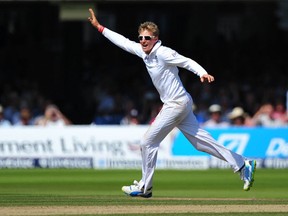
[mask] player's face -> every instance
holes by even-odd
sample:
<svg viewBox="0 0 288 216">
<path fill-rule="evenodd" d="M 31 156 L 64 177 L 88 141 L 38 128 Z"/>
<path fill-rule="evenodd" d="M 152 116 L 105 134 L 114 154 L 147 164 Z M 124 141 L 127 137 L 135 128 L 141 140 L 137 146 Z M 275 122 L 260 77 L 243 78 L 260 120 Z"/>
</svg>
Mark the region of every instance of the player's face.
<svg viewBox="0 0 288 216">
<path fill-rule="evenodd" d="M 158 39 L 158 37 L 154 36 L 153 37 L 153 33 L 147 30 L 145 30 L 141 32 L 140 33 L 138 37 L 140 43 L 142 47 L 142 50 L 147 54 L 149 54 L 154 46 Z"/>
</svg>

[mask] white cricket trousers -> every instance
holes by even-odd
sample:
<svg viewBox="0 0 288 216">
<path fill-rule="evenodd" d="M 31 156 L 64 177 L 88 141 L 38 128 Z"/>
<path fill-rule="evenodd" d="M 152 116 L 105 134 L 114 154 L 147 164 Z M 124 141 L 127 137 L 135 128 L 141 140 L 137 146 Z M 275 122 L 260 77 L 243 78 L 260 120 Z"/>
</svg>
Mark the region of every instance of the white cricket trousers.
<svg viewBox="0 0 288 216">
<path fill-rule="evenodd" d="M 244 157 L 233 152 L 217 142 L 207 131 L 201 129 L 192 109 L 192 98 L 187 95 L 187 100 L 180 102 L 177 101 L 164 104 L 161 110 L 154 121 L 150 126 L 141 141 L 142 169 L 142 178 L 140 183 L 144 188 L 144 193 L 150 188 L 152 187 L 153 181 L 152 183 L 156 164 L 158 149 L 161 142 L 176 126 L 197 150 L 204 152 L 223 160 L 229 163 L 234 171 L 235 172 L 239 171 L 244 164 Z"/>
</svg>

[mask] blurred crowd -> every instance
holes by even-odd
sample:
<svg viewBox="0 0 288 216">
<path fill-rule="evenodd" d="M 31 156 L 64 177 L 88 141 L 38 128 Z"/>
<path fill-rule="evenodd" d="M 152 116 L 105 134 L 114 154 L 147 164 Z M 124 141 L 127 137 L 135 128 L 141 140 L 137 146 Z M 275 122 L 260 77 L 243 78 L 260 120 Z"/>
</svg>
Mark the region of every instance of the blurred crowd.
<svg viewBox="0 0 288 216">
<path fill-rule="evenodd" d="M 288 112 L 286 108 L 285 100 L 277 100 L 273 102 L 266 101 L 262 103 L 255 101 L 251 101 L 246 107 L 238 105 L 234 106 L 227 106 L 227 102 L 210 104 L 200 103 L 195 102 L 191 108 L 194 110 L 195 115 L 202 127 L 216 127 L 220 128 L 225 127 L 234 126 L 257 127 L 255 126 L 270 127 L 288 127 Z M 102 110 L 92 123 L 96 125 L 109 124 L 131 125 L 144 124 L 151 124 L 161 108 L 162 104 L 156 100 L 151 101 L 146 99 L 141 113 L 133 102 L 129 101 L 125 107 L 125 112 L 121 115 L 108 111 L 114 108 L 113 100 L 107 98 L 100 102 L 99 107 Z M 148 110 L 148 115 L 144 115 L 146 110 Z M 147 94 L 142 96 L 146 98 Z M 111 100 L 109 104 L 107 100 Z"/>
<path fill-rule="evenodd" d="M 71 125 L 71 121 L 61 112 L 57 106 L 53 104 L 49 104 L 45 109 L 44 113 L 43 115 L 33 116 L 32 110 L 30 110 L 30 108 L 26 106 L 21 107 L 19 110 L 14 110 L 9 107 L 5 110 L 1 104 L 0 106 L 0 126 L 2 127 L 17 126 L 30 126 L 34 125 L 43 126 L 60 126 Z"/>
<path fill-rule="evenodd" d="M 38 5 L 34 6 L 12 10 L 2 7 L 3 21 L 0 25 L 1 38 L 0 45 L 0 117 L 0 126 L 14 126 L 37 125 L 43 126 L 58 125 L 58 126 L 83 124 L 88 125 L 127 125 L 152 124 L 162 105 L 158 94 L 153 86 L 141 59 L 132 56 L 112 46 L 97 34 L 86 20 L 79 22 L 61 22 L 55 14 L 55 19 L 47 19 L 47 14 L 59 13 L 56 5 Z M 288 84 L 287 71 L 288 27 L 279 28 L 280 21 L 287 23 L 286 19 L 281 20 L 273 3 L 261 5 L 247 2 L 223 7 L 220 3 L 211 6 L 199 4 L 174 4 L 165 8 L 160 3 L 161 13 L 157 10 L 148 11 L 133 4 L 103 15 L 103 20 L 108 20 L 109 26 L 121 26 L 121 32 L 132 37 L 136 32 L 130 26 L 137 26 L 142 17 L 155 17 L 161 27 L 161 40 L 182 54 L 196 61 L 215 77 L 215 83 L 203 85 L 195 74 L 180 69 L 179 74 L 184 85 L 195 101 L 192 108 L 200 124 L 204 127 L 224 127 L 233 125 L 254 127 L 259 126 L 267 126 L 271 127 L 288 126 L 287 117 L 287 96 Z M 173 16 L 175 9 L 181 12 L 178 20 Z M 123 15 L 124 9 L 132 13 L 129 17 Z M 40 26 L 35 20 L 46 24 Z M 128 27 L 121 24 L 131 22 Z M 187 29 L 187 24 L 195 27 Z M 104 12 L 106 3 L 101 7 Z M 184 30 L 179 35 L 179 28 Z M 107 11 L 111 10 L 109 3 Z"/>
<path fill-rule="evenodd" d="M 141 62 L 133 63 L 139 59 L 131 58 L 130 64 L 113 65 L 105 66 L 94 63 L 97 56 L 91 55 L 90 59 L 84 58 L 84 68 L 77 79 L 77 83 L 71 88 L 61 84 L 62 88 L 54 91 L 48 83 L 49 92 L 55 92 L 54 96 L 61 96 L 57 102 L 52 98 L 43 96 L 43 91 L 38 87 L 37 82 L 21 78 L 14 79 L 10 81 L 0 80 L 0 125 L 7 125 L 14 126 L 19 125 L 64 125 L 79 124 L 79 119 L 85 119 L 80 124 L 95 125 L 124 125 L 151 124 L 161 108 L 162 104 L 156 91 L 146 71 Z M 244 42 L 235 48 L 231 46 L 237 42 L 231 41 L 229 46 L 223 42 L 218 43 L 221 49 L 217 49 L 213 52 L 205 53 L 206 60 L 204 67 L 215 76 L 215 82 L 211 84 L 203 84 L 195 74 L 180 69 L 179 74 L 184 85 L 194 100 L 193 110 L 198 120 L 203 127 L 236 125 L 249 126 L 267 126 L 271 127 L 288 126 L 287 117 L 287 66 L 286 59 L 275 56 L 270 56 L 266 53 L 261 55 L 261 51 L 256 49 L 248 50 L 249 42 Z M 265 47 L 273 53 L 278 48 L 266 43 Z M 235 54 L 228 57 L 227 53 Z M 252 43 L 257 46 L 257 40 Z M 203 47 L 204 51 L 209 48 Z M 217 61 L 213 61 L 216 57 Z"/>
<path fill-rule="evenodd" d="M 202 127 L 218 127 L 220 128 L 232 126 L 240 126 L 253 127 L 257 126 L 270 127 L 284 127 L 288 126 L 288 115 L 285 98 L 283 93 L 283 97 L 275 97 L 269 101 L 261 100 L 257 100 L 252 91 L 245 92 L 245 100 L 241 101 L 238 95 L 241 91 L 234 86 L 234 91 L 215 90 L 208 84 L 201 84 L 193 83 L 195 91 L 193 109 L 196 116 Z M 107 86 L 101 90 L 98 86 L 94 86 L 95 110 L 95 114 L 86 125 L 130 125 L 151 124 L 159 112 L 162 106 L 157 93 L 153 88 L 140 91 L 143 96 L 139 96 L 140 100 L 134 100 L 126 94 L 113 93 Z M 0 114 L 0 126 L 24 126 L 28 125 L 49 126 L 61 126 L 77 124 L 64 114 L 57 105 L 41 96 L 37 91 L 32 91 L 19 94 L 14 91 L 11 91 L 1 95 Z M 268 93 L 264 91 L 263 95 L 264 99 Z"/>
<path fill-rule="evenodd" d="M 54 92 L 53 96 L 60 96 L 56 103 L 54 98 L 43 96 L 43 91 L 38 87 L 37 82 L 21 78 L 6 80 L 0 78 L 0 125 L 4 126 L 37 125 L 69 125 L 73 124 L 100 125 L 124 125 L 151 124 L 161 108 L 162 104 L 156 91 L 146 71 L 141 62 L 118 65 L 105 66 L 94 63 L 97 56 L 91 55 L 90 59 L 86 57 L 83 61 L 87 63 L 77 78 L 73 80 L 76 84 L 69 88 L 61 83 L 62 88 L 54 91 L 49 82 L 47 87 L 49 92 Z M 184 85 L 194 100 L 193 110 L 200 124 L 204 127 L 216 126 L 220 127 L 232 125 L 253 126 L 264 126 L 275 127 L 288 126 L 287 115 L 287 66 L 286 59 L 273 56 L 260 55 L 259 49 L 252 55 L 253 50 L 247 52 L 247 44 L 235 48 L 220 43 L 221 50 L 215 49 L 215 52 L 204 53 L 208 60 L 204 66 L 209 72 L 215 76 L 215 82 L 211 84 L 203 84 L 195 74 L 180 69 L 179 74 Z M 268 46 L 266 42 L 266 47 L 271 49 L 271 53 L 275 53 L 276 47 Z M 226 55 L 231 52 L 235 49 L 233 58 Z M 246 64 L 250 67 L 243 68 Z M 255 40 L 254 46 L 258 44 Z M 236 43 L 231 41 L 230 45 Z M 137 60 L 132 58 L 132 62 Z M 216 57 L 216 62 L 212 61 Z M 261 76 L 261 82 L 258 81 Z"/>
<path fill-rule="evenodd" d="M 50 101 L 46 99 L 37 91 L 35 89 L 25 88 L 25 90 L 20 91 L 16 91 L 9 88 L 5 88 L 2 95 L 0 95 L 1 102 L 0 107 L 0 127 L 19 126 L 27 126 L 31 125 L 46 126 L 63 126 L 72 124 L 71 120 L 64 115 L 57 106 Z"/>
<path fill-rule="evenodd" d="M 251 127 L 255 126 L 272 127 L 284 127 L 288 126 L 288 114 L 285 108 L 284 104 L 280 102 L 274 105 L 270 103 L 266 103 L 260 106 L 260 108 L 252 115 L 247 114 L 242 107 L 235 107 L 230 111 L 226 113 L 222 111 L 222 107 L 220 105 L 216 104 L 211 105 L 208 110 L 209 111 L 209 115 L 208 119 L 201 123 L 203 127 L 217 127 L 238 126 L 242 126 Z"/>
</svg>

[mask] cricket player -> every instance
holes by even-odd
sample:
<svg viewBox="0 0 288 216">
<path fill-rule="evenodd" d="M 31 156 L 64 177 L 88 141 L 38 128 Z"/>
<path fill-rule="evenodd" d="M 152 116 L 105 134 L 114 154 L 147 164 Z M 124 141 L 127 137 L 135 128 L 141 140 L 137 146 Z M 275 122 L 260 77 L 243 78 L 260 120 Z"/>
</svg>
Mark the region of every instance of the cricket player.
<svg viewBox="0 0 288 216">
<path fill-rule="evenodd" d="M 206 81 L 210 83 L 214 81 L 214 77 L 206 72 L 206 70 L 195 61 L 180 54 L 174 50 L 163 45 L 159 39 L 159 30 L 157 25 L 152 22 L 145 22 L 141 24 L 138 29 L 139 37 L 138 35 L 139 42 L 132 41 L 125 37 L 101 25 L 98 21 L 92 9 L 89 9 L 91 15 L 88 19 L 95 28 L 105 37 L 117 46 L 130 53 L 142 58 L 155 87 L 160 94 L 160 98 L 163 103 L 163 107 L 141 140 L 142 170 L 142 177 L 140 181 L 134 180 L 133 184 L 129 186 L 123 186 L 122 191 L 126 194 L 133 197 L 142 197 L 147 198 L 152 197 L 153 176 L 156 164 L 158 149 L 161 142 L 176 126 L 179 129 L 196 149 L 210 154 L 213 156 L 225 161 L 230 164 L 235 173 L 239 172 L 241 178 L 244 182 L 243 190 L 248 191 L 252 185 L 254 180 L 254 174 L 256 167 L 256 161 L 247 159 L 242 156 L 231 151 L 222 145 L 218 144 L 214 138 L 206 131 L 200 128 L 199 124 L 192 110 L 193 101 L 190 95 L 185 89 L 178 75 L 178 67 L 184 68 L 199 76 L 202 83 Z"/>
</svg>

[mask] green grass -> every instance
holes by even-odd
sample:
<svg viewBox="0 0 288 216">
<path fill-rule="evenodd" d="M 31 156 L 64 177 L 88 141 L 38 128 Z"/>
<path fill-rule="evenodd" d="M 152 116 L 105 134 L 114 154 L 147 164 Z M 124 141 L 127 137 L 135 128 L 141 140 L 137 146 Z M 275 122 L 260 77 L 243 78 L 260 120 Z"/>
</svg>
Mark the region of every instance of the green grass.
<svg viewBox="0 0 288 216">
<path fill-rule="evenodd" d="M 247 204 L 252 205 L 279 204 L 288 205 L 288 175 L 287 170 L 281 169 L 258 169 L 255 175 L 255 182 L 253 187 L 248 193 L 242 190 L 243 185 L 238 174 L 234 174 L 231 170 L 214 169 L 197 171 L 193 170 L 156 170 L 154 178 L 153 193 L 153 199 L 132 198 L 124 195 L 121 190 L 121 186 L 131 184 L 134 179 L 140 180 L 141 170 L 104 170 L 82 169 L 0 169 L 0 206 L 73 206 L 132 205 L 223 205 L 245 205 Z M 271 213 L 270 215 L 280 215 L 283 213 Z M 201 215 L 221 215 L 220 214 L 198 214 Z M 270 214 L 261 212 L 261 216 Z M 179 215 L 189 215 L 187 214 L 176 214 Z M 251 213 L 253 216 L 258 214 Z"/>
</svg>

